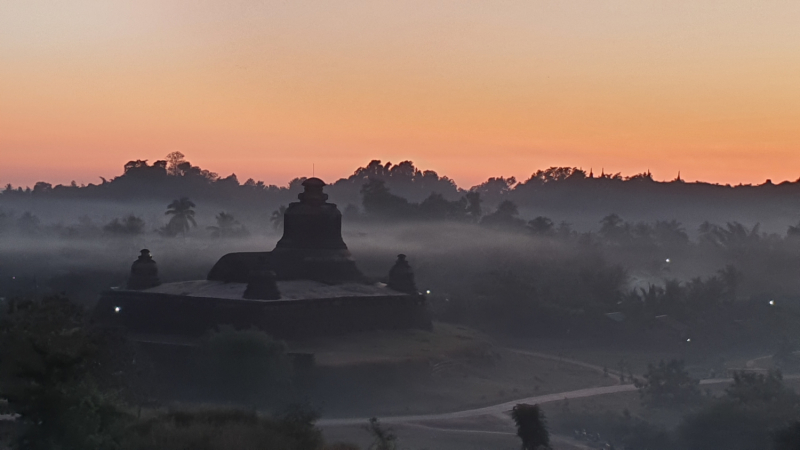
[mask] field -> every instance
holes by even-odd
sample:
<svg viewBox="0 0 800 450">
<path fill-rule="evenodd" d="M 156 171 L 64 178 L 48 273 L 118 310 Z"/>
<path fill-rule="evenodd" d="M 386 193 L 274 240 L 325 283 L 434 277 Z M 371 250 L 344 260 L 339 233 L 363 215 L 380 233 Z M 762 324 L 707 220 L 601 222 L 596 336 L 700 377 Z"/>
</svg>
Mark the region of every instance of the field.
<svg viewBox="0 0 800 450">
<path fill-rule="evenodd" d="M 484 406 L 519 398 L 597 386 L 614 385 L 617 381 L 613 376 L 605 376 L 599 368 L 586 367 L 558 360 L 534 357 L 506 349 L 482 334 L 465 327 L 435 323 L 432 331 L 413 330 L 359 333 L 343 337 L 288 343 L 290 351 L 314 352 L 316 361 L 315 399 L 325 417 L 376 416 L 440 413 Z"/>
</svg>

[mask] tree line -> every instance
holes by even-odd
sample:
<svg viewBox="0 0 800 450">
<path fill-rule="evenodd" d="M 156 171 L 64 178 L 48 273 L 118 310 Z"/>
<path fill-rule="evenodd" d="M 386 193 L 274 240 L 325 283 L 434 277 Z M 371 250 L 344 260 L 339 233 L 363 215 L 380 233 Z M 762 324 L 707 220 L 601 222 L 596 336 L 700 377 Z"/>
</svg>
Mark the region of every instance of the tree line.
<svg viewBox="0 0 800 450">
<path fill-rule="evenodd" d="M 413 203 L 455 201 L 469 193 L 478 193 L 485 204 L 495 207 L 507 199 L 521 206 L 552 210 L 566 207 L 588 209 L 596 207 L 619 211 L 625 208 L 663 206 L 675 207 L 696 204 L 720 207 L 736 200 L 739 208 L 773 208 L 779 205 L 799 207 L 800 181 L 774 184 L 768 180 L 762 185 L 723 185 L 700 182 L 687 183 L 679 177 L 669 181 L 658 181 L 648 172 L 627 176 L 589 171 L 572 167 L 555 167 L 534 171 L 529 178 L 519 181 L 514 177 L 491 177 L 484 182 L 469 188 L 458 187 L 454 180 L 431 170 L 422 170 L 409 160 L 396 164 L 374 160 L 365 166 L 357 168 L 349 177 L 333 181 L 328 188 L 329 195 L 342 205 L 359 204 L 364 185 L 381 182 L 393 193 Z M 224 201 L 243 206 L 262 204 L 278 205 L 293 201 L 305 177 L 298 177 L 283 185 L 270 184 L 252 179 L 241 182 L 235 174 L 225 176 L 194 165 L 180 152 L 171 152 L 165 159 L 152 162 L 136 159 L 125 164 L 121 175 L 108 179 L 100 177 L 100 183 L 56 185 L 44 181 L 36 182 L 32 188 L 7 184 L 0 191 L 0 201 L 32 199 L 37 198 L 114 200 L 143 199 L 167 200 L 181 195 L 203 201 Z M 379 194 L 380 186 L 375 184 L 370 188 Z M 435 193 L 442 198 L 429 198 Z"/>
</svg>

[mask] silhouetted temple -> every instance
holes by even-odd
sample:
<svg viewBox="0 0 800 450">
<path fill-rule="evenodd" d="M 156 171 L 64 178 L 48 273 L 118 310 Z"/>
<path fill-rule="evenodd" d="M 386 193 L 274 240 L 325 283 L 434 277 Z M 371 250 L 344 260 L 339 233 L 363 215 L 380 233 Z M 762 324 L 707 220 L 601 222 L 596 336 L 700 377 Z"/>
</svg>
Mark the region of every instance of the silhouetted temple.
<svg viewBox="0 0 800 450">
<path fill-rule="evenodd" d="M 358 269 L 342 237 L 341 230 L 342 215 L 335 204 L 328 203 L 323 180 L 311 178 L 303 182 L 304 192 L 298 195 L 299 202 L 291 203 L 285 212 L 283 235 L 272 252 L 243 252 L 224 255 L 211 269 L 206 279 L 160 284 L 156 264 L 148 250 L 142 250 L 140 257 L 134 262 L 126 289 L 108 290 L 102 295 L 95 310 L 95 319 L 103 324 L 121 326 L 134 333 L 198 335 L 225 323 L 240 328 L 259 328 L 277 337 L 335 334 L 373 329 L 429 328 L 430 324 L 425 308 L 425 297 L 417 291 L 411 269 L 404 255 L 400 255 L 388 278 L 388 284 L 370 283 Z"/>
<path fill-rule="evenodd" d="M 298 195 L 300 202 L 291 203 L 284 214 L 284 233 L 272 252 L 250 253 L 233 253 L 223 256 L 212 269 L 208 276 L 208 280 L 231 282 L 247 282 L 251 272 L 260 258 L 264 258 L 275 273 L 278 280 L 313 280 L 329 284 L 354 283 L 362 283 L 364 278 L 357 268 L 353 259 L 341 235 L 341 224 L 342 216 L 336 205 L 326 202 L 328 196 L 323 192 L 324 182 L 317 178 L 309 178 L 302 183 L 306 191 Z"/>
</svg>

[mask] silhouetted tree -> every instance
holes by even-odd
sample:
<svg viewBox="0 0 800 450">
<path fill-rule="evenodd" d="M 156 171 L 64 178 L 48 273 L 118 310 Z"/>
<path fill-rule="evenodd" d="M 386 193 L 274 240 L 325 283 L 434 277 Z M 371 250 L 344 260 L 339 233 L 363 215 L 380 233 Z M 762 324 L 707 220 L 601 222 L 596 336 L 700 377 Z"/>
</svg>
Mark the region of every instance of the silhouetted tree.
<svg viewBox="0 0 800 450">
<path fill-rule="evenodd" d="M 728 397 L 744 404 L 765 403 L 773 402 L 788 397 L 796 397 L 795 393 L 784 385 L 782 375 L 780 371 L 771 371 L 765 374 L 740 371 L 733 374 L 733 382 L 730 386 L 726 388 L 725 392 Z"/>
<path fill-rule="evenodd" d="M 699 226 L 700 242 L 730 251 L 739 252 L 744 251 L 758 244 L 761 239 L 760 224 L 756 224 L 750 229 L 738 222 L 728 222 L 724 228 L 710 223 L 706 221 Z"/>
<path fill-rule="evenodd" d="M 525 221 L 518 217 L 518 208 L 516 204 L 508 200 L 505 200 L 499 204 L 496 211 L 483 217 L 480 223 L 483 225 L 498 228 L 515 229 L 523 229 L 525 225 Z"/>
<path fill-rule="evenodd" d="M 640 181 L 652 182 L 655 180 L 653 180 L 651 172 L 648 170 L 647 172 L 643 172 L 632 176 L 626 177 L 626 181 L 635 181 L 633 182 Z"/>
<path fill-rule="evenodd" d="M 191 178 L 213 182 L 218 181 L 219 177 L 217 173 L 194 166 L 189 162 L 182 162 L 177 165 L 177 174 L 182 177 Z"/>
<path fill-rule="evenodd" d="M 511 193 L 513 188 L 517 185 L 517 181 L 515 177 L 511 177 L 507 178 L 503 177 L 491 177 L 485 182 L 471 188 L 470 191 L 478 193 L 483 199 L 487 199 L 490 203 L 498 202 L 504 199 Z"/>
<path fill-rule="evenodd" d="M 691 377 L 686 370 L 683 361 L 673 359 L 668 362 L 660 361 L 657 367 L 649 363 L 647 372 L 643 376 L 645 382 L 635 382 L 645 404 L 653 406 L 676 406 L 694 402 L 700 398 L 699 381 Z"/>
<path fill-rule="evenodd" d="M 584 180 L 587 176 L 586 172 L 580 169 L 568 167 L 551 167 L 544 170 L 539 170 L 533 174 L 532 173 L 531 177 L 520 185 L 524 186 L 541 185 L 548 183 L 567 181 Z"/>
<path fill-rule="evenodd" d="M 371 180 L 382 180 L 392 192 L 412 202 L 417 202 L 421 201 L 433 192 L 441 193 L 446 199 L 452 199 L 458 193 L 458 189 L 453 181 L 447 177 L 441 177 L 434 171 L 428 170 L 422 171 L 415 167 L 412 161 L 404 161 L 395 165 L 388 163 L 384 164 L 378 160 L 373 160 L 365 167 L 360 167 L 348 178 L 339 180 L 333 185 L 330 192 L 339 198 L 343 197 L 349 199 L 357 195 L 363 185 Z"/>
<path fill-rule="evenodd" d="M 41 181 L 34 184 L 33 193 L 38 194 L 43 194 L 48 192 L 51 191 L 53 187 L 52 184 L 45 182 Z"/>
<path fill-rule="evenodd" d="M 419 212 L 424 218 L 437 220 L 466 220 L 467 216 L 468 207 L 466 198 L 464 197 L 456 201 L 448 201 L 440 194 L 434 192 L 422 202 L 419 205 Z"/>
<path fill-rule="evenodd" d="M 653 230 L 654 236 L 656 243 L 664 247 L 674 247 L 687 245 L 689 242 L 689 238 L 682 225 L 677 220 L 672 220 L 668 221 L 656 221 Z"/>
<path fill-rule="evenodd" d="M 298 192 L 303 190 L 304 189 L 302 185 L 303 182 L 307 180 L 307 177 L 296 177 L 289 182 L 288 185 L 289 190 L 293 192 L 298 191 Z"/>
<path fill-rule="evenodd" d="M 538 405 L 532 405 L 521 403 L 515 406 L 512 410 L 511 415 L 517 427 L 517 434 L 522 441 L 522 450 L 539 450 L 550 449 L 549 433 L 547 427 L 547 423 L 545 415 Z"/>
<path fill-rule="evenodd" d="M 168 174 L 174 176 L 181 175 L 179 168 L 180 165 L 186 162 L 185 159 L 185 155 L 179 151 L 175 151 L 168 154 L 166 157 L 167 164 L 166 169 Z"/>
<path fill-rule="evenodd" d="M 551 219 L 546 217 L 540 216 L 528 222 L 527 227 L 530 232 L 535 235 L 544 236 L 548 236 L 554 234 L 554 224 Z"/>
<path fill-rule="evenodd" d="M 599 233 L 607 242 L 619 244 L 626 242 L 630 236 L 630 231 L 628 226 L 618 214 L 611 214 L 600 220 L 601 226 Z"/>
<path fill-rule="evenodd" d="M 184 234 L 197 225 L 194 218 L 195 212 L 193 209 L 196 205 L 186 197 L 183 197 L 174 201 L 168 205 L 168 209 L 165 214 L 174 216 L 170 220 L 165 229 L 166 234 L 174 236 L 180 233 Z"/>
<path fill-rule="evenodd" d="M 244 236 L 248 234 L 246 228 L 239 223 L 231 213 L 221 212 L 215 217 L 217 225 L 208 227 L 211 232 L 211 236 L 215 238 L 238 237 Z"/>
<path fill-rule="evenodd" d="M 482 201 L 480 193 L 476 191 L 470 191 L 464 194 L 468 204 L 467 209 L 468 214 L 471 216 L 474 222 L 478 222 L 482 215 L 482 210 L 481 205 Z"/>
<path fill-rule="evenodd" d="M 392 194 L 384 181 L 380 179 L 371 179 L 362 186 L 361 190 L 363 207 L 367 214 L 378 216 L 410 218 L 414 215 L 412 211 L 412 208 L 407 199 Z"/>
<path fill-rule="evenodd" d="M 103 227 L 103 231 L 111 234 L 120 235 L 137 235 L 144 232 L 145 222 L 140 218 L 133 215 L 129 215 L 121 219 L 117 218 L 114 219 Z"/>
</svg>

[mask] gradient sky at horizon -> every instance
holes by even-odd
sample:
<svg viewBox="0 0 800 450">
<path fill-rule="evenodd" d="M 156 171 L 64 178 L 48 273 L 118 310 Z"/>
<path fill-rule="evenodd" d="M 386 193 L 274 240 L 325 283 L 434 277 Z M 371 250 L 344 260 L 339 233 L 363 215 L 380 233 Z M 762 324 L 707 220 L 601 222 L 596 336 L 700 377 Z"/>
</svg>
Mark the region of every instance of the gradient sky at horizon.
<svg viewBox="0 0 800 450">
<path fill-rule="evenodd" d="M 311 172 L 331 182 L 373 159 L 396 162 L 407 160 L 455 179 L 464 188 L 496 175 L 526 178 L 537 169 L 558 165 L 632 175 L 649 169 L 657 179 L 673 179 L 680 170 L 684 179 L 736 184 L 799 179 L 800 169 L 800 1 L 632 1 L 302 1 L 86 1 L 4 0 L 0 5 L 0 184 L 31 185 L 36 181 L 89 183 L 120 174 L 124 163 L 132 159 L 157 160 L 178 149 L 193 163 L 217 172 L 279 184 Z"/>
</svg>

